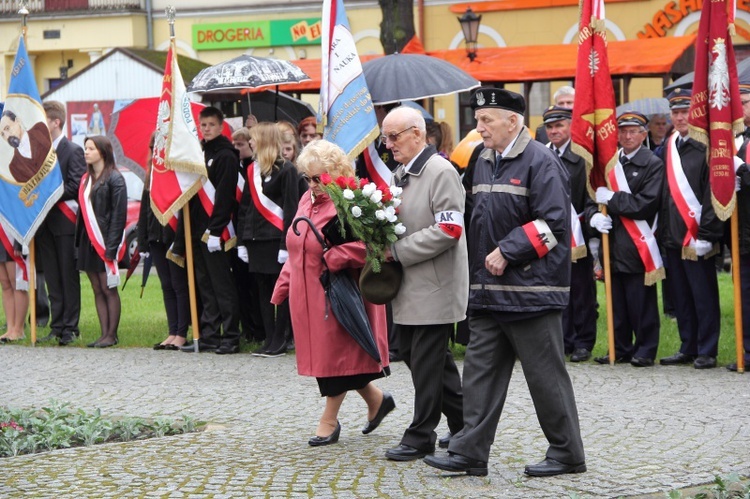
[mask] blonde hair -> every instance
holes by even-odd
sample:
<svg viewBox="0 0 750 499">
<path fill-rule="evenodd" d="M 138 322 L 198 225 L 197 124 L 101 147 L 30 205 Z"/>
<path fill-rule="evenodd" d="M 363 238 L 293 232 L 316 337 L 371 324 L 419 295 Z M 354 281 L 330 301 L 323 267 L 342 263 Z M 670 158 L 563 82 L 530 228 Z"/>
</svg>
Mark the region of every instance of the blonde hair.
<svg viewBox="0 0 750 499">
<path fill-rule="evenodd" d="M 452 152 L 454 147 L 452 131 L 450 125 L 446 122 L 440 122 L 439 125 L 441 132 L 442 136 L 442 140 L 439 146 L 439 150 L 444 153 L 449 157 Z"/>
<path fill-rule="evenodd" d="M 251 132 L 249 131 L 251 130 L 246 127 L 241 127 L 232 133 L 232 139 L 235 140 L 240 140 L 249 141 L 251 137 Z"/>
<path fill-rule="evenodd" d="M 294 152 L 292 162 L 295 162 L 299 154 L 300 147 L 299 146 L 299 142 L 297 138 L 296 133 L 288 132 L 282 132 L 281 136 L 282 146 L 289 144 L 293 145 Z"/>
<path fill-rule="evenodd" d="M 342 176 L 349 177 L 354 176 L 354 169 L 351 162 L 344 151 L 337 145 L 324 139 L 320 139 L 312 142 L 303 149 L 297 160 L 297 164 L 298 170 L 302 173 L 310 174 L 315 166 L 319 166 L 334 179 Z M 318 171 L 317 167 L 314 171 Z"/>
<path fill-rule="evenodd" d="M 250 129 L 250 135 L 255 142 L 255 156 L 256 162 L 260 167 L 262 176 L 268 176 L 273 170 L 275 162 L 282 157 L 281 153 L 282 149 L 281 133 L 275 123 L 267 122 L 261 122 Z"/>
</svg>

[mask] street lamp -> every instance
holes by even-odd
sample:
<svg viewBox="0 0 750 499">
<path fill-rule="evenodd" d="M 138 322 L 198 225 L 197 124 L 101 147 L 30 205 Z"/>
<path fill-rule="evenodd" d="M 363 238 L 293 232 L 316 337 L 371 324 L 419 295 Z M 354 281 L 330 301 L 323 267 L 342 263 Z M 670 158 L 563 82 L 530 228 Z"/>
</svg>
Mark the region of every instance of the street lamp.
<svg viewBox="0 0 750 499">
<path fill-rule="evenodd" d="M 471 62 L 473 62 L 477 55 L 477 40 L 482 16 L 476 14 L 472 11 L 471 7 L 467 7 L 466 11 L 462 16 L 458 18 L 465 39 L 467 54 Z"/>
</svg>

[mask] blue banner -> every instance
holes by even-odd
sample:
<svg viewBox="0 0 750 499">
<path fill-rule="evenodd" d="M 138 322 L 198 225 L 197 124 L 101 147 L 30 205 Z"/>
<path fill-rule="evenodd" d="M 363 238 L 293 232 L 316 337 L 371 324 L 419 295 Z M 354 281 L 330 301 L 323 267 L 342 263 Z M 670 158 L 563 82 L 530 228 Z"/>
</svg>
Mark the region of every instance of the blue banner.
<svg viewBox="0 0 750 499">
<path fill-rule="evenodd" d="M 62 174 L 59 167 L 30 61 L 23 40 L 20 36 L 17 54 L 12 68 L 8 94 L 0 119 L 0 200 L 0 219 L 4 224 L 9 236 L 23 244 L 29 243 L 48 212 L 63 194 Z"/>
<path fill-rule="evenodd" d="M 352 34 L 350 30 L 342 0 L 325 0 L 323 7 L 321 92 L 319 121 L 323 126 L 323 138 L 337 144 L 353 159 L 373 141 L 380 134 L 375 112 Z"/>
</svg>

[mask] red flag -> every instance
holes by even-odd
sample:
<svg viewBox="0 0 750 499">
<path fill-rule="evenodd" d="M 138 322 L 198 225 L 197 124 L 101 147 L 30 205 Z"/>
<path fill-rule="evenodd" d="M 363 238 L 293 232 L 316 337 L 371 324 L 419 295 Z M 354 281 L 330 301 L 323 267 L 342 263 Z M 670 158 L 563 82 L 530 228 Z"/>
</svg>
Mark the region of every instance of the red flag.
<svg viewBox="0 0 750 499">
<path fill-rule="evenodd" d="M 617 125 L 615 109 L 615 97 L 609 70 L 603 0 L 580 0 L 579 45 L 575 83 L 576 95 L 571 124 L 572 150 L 586 161 L 589 194 L 593 199 L 596 188 L 607 185 L 606 175 L 614 166 L 617 159 Z"/>
<path fill-rule="evenodd" d="M 725 220 L 731 216 L 735 206 L 734 143 L 734 135 L 744 130 L 742 108 L 739 96 L 738 80 L 731 34 L 733 30 L 728 21 L 726 0 L 713 0 L 703 4 L 695 53 L 695 74 L 692 99 L 689 115 L 690 136 L 707 146 L 707 153 L 710 169 L 710 182 L 713 208 L 720 219 Z"/>
<path fill-rule="evenodd" d="M 184 83 L 178 65 L 174 39 L 172 39 L 167 57 L 161 95 L 159 104 L 150 182 L 151 206 L 157 219 L 165 226 L 181 208 L 201 187 L 207 176 L 197 129 Z"/>
</svg>

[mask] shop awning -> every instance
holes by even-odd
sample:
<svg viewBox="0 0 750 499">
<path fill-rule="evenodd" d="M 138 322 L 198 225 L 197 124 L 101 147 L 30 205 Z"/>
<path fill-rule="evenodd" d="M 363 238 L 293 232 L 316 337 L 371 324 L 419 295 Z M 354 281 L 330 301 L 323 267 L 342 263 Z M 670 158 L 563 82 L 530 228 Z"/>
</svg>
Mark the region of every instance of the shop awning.
<svg viewBox="0 0 750 499">
<path fill-rule="evenodd" d="M 429 55 L 442 58 L 462 68 L 483 83 L 501 82 L 506 83 L 538 81 L 574 80 L 576 71 L 578 44 L 546 45 L 509 47 L 478 48 L 476 59 L 471 63 L 465 49 L 430 51 Z M 612 76 L 653 77 L 687 72 L 693 69 L 693 45 L 697 36 L 692 36 L 642 39 L 608 42 L 608 51 L 610 71 Z"/>
<path fill-rule="evenodd" d="M 484 84 L 493 83 L 508 83 L 542 81 L 574 80 L 577 61 L 577 44 L 479 48 L 476 59 L 471 63 L 464 49 L 428 51 L 428 55 L 439 57 L 460 67 Z M 611 76 L 652 77 L 668 76 L 674 73 L 685 74 L 693 69 L 694 53 L 692 49 L 696 36 L 640 39 L 608 42 L 608 48 Z M 279 90 L 288 93 L 298 92 L 303 93 L 318 92 L 321 84 L 321 59 L 300 59 L 292 61 L 310 77 L 312 81 L 280 86 Z M 378 55 L 365 55 L 360 57 L 363 62 L 382 56 Z"/>
</svg>

